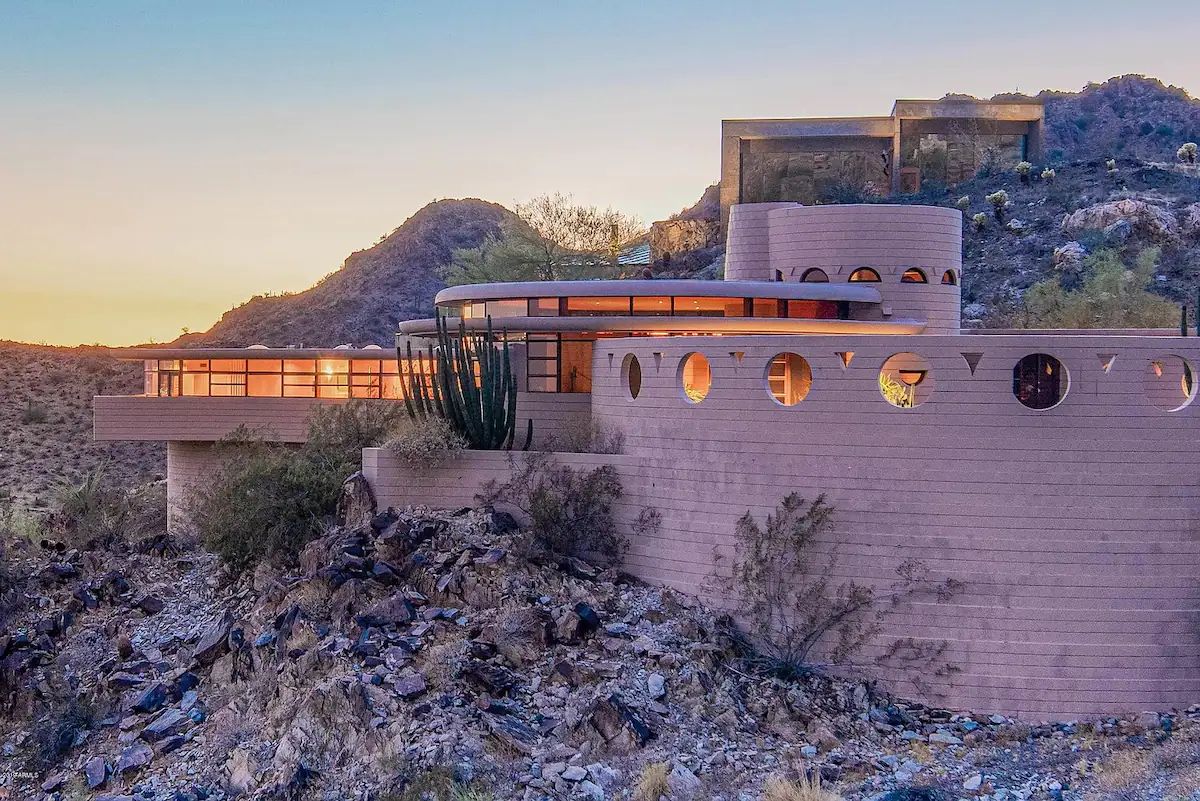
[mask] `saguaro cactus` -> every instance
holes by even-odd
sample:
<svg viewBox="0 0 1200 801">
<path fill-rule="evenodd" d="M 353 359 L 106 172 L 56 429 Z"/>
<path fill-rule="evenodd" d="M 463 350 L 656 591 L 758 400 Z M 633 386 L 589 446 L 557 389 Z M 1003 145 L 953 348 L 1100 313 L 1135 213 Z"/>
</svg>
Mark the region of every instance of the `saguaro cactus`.
<svg viewBox="0 0 1200 801">
<path fill-rule="evenodd" d="M 406 344 L 406 354 L 399 354 L 402 362 L 407 358 L 408 372 L 400 381 L 401 393 L 409 415 L 415 420 L 437 417 L 445 418 L 475 449 L 512 449 L 516 424 L 516 381 L 512 369 L 508 338 L 497 339 L 493 334 L 491 318 L 487 318 L 486 333 L 469 335 L 462 320 L 456 334 L 450 333 L 445 317 L 437 317 L 437 344 L 429 346 L 424 359 L 414 355 L 411 343 Z M 524 448 L 528 450 L 532 437 L 533 425 L 531 419 L 528 423 Z"/>
</svg>

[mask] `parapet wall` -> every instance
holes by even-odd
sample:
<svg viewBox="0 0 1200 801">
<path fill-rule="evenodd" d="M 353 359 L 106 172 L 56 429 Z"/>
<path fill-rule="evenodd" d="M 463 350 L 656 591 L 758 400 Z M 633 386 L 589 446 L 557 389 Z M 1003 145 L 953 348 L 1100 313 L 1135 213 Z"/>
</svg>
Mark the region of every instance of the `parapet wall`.
<svg viewBox="0 0 1200 801">
<path fill-rule="evenodd" d="M 622 517 L 650 504 L 664 515 L 660 531 L 634 541 L 626 566 L 642 578 L 694 592 L 712 571 L 714 553 L 730 549 L 736 519 L 748 510 L 761 519 L 788 493 L 826 494 L 836 509 L 836 531 L 823 548 L 838 553 L 831 577 L 887 588 L 900 562 L 918 559 L 934 580 L 955 579 L 965 588 L 949 601 L 924 598 L 891 611 L 863 658 L 878 659 L 900 640 L 943 650 L 943 667 L 874 667 L 894 687 L 938 704 L 1040 720 L 1187 706 L 1200 699 L 1200 533 L 1200 479 L 1193 467 L 1200 409 L 1192 402 L 1173 412 L 1143 390 L 1146 372 L 1167 353 L 1198 363 L 1200 346 L 1195 339 L 1111 337 L 837 337 L 626 338 L 597 343 L 593 373 L 593 419 L 626 434 L 625 452 L 620 456 L 563 455 L 572 464 L 614 463 L 625 481 Z M 505 474 L 505 455 L 471 453 L 430 473 L 416 474 L 370 451 L 363 460 L 382 503 L 470 504 L 481 480 Z M 1025 408 L 1013 396 L 1013 365 L 1038 351 L 1058 358 L 1069 374 L 1067 394 L 1057 406 L 1041 411 Z M 929 363 L 920 406 L 896 409 L 881 397 L 877 376 L 886 358 L 912 351 Z M 811 390 L 796 406 L 782 407 L 767 391 L 767 365 L 778 352 L 799 353 L 812 368 Z M 711 367 L 712 389 L 700 403 L 690 403 L 679 385 L 680 362 L 688 352 L 704 353 Z M 642 383 L 636 400 L 628 397 L 621 367 L 629 353 L 638 358 Z"/>
</svg>

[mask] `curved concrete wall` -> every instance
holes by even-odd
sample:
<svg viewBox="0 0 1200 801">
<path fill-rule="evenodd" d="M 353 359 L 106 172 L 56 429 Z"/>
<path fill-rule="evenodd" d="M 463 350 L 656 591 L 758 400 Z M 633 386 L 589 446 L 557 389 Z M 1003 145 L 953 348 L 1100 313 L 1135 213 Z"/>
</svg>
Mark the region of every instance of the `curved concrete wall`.
<svg viewBox="0 0 1200 801">
<path fill-rule="evenodd" d="M 1165 412 L 1164 389 L 1144 389 L 1153 361 L 1173 353 L 1200 364 L 1200 342 L 1194 339 L 1068 336 L 622 338 L 599 343 L 595 353 L 593 418 L 627 434 L 624 455 L 564 455 L 571 464 L 614 463 L 625 478 L 621 514 L 629 519 L 646 503 L 663 512 L 662 530 L 634 542 L 626 567 L 642 578 L 695 592 L 714 569 L 714 553 L 729 552 L 736 519 L 749 509 L 761 520 L 787 493 L 826 494 L 836 509 L 836 530 L 822 547 L 838 553 L 834 579 L 888 587 L 900 562 L 917 558 L 933 578 L 962 580 L 965 588 L 949 601 L 922 598 L 892 611 L 864 655 L 869 665 L 902 639 L 946 651 L 935 665 L 892 663 L 872 668 L 892 687 L 935 704 L 1044 720 L 1177 707 L 1200 701 L 1200 531 L 1200 476 L 1194 468 L 1200 404 Z M 504 454 L 469 454 L 433 474 L 417 477 L 382 458 L 366 459 L 382 503 L 470 503 L 481 480 L 504 473 Z M 1043 411 L 1028 410 L 1013 397 L 1013 365 L 1036 351 L 1058 357 L 1069 373 L 1068 394 L 1057 407 Z M 917 408 L 894 408 L 881 398 L 877 374 L 887 358 L 906 351 L 922 357 L 930 369 Z M 812 368 L 811 390 L 797 406 L 781 407 L 766 391 L 766 368 L 776 352 L 801 354 Z M 711 393 L 698 404 L 687 401 L 677 381 L 680 361 L 691 350 L 706 354 L 712 369 Z M 622 384 L 622 361 L 631 352 L 641 362 L 642 388 L 633 401 Z M 1173 385 L 1183 377 L 1164 368 L 1164 380 Z M 951 665 L 957 672 L 935 672 L 936 665 Z"/>
<path fill-rule="evenodd" d="M 957 333 L 960 323 L 962 215 L 958 210 L 938 207 L 873 204 L 854 205 L 802 206 L 793 203 L 741 204 L 731 209 L 726 258 L 726 278 L 730 280 L 774 280 L 778 270 L 786 281 L 800 281 L 808 268 L 824 269 L 832 282 L 846 281 L 855 269 L 868 266 L 880 274 L 879 290 L 883 299 L 880 317 L 909 317 L 928 321 L 925 333 Z M 928 284 L 900 283 L 901 274 L 910 267 L 920 268 L 928 278 Z M 940 283 L 947 270 L 954 272 L 955 284 Z"/>
</svg>

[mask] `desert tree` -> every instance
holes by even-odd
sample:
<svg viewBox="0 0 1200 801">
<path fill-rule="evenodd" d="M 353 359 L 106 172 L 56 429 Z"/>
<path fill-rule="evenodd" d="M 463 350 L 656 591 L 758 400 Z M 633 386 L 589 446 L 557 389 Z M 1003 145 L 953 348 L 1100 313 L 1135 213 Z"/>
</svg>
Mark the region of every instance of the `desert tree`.
<svg viewBox="0 0 1200 801">
<path fill-rule="evenodd" d="M 559 280 L 577 278 L 618 277 L 617 257 L 622 247 L 646 232 L 638 218 L 612 209 L 576 204 L 570 195 L 557 194 L 536 197 L 514 208 L 514 219 L 504 226 L 500 235 L 488 238 L 479 248 L 456 250 L 444 276 L 450 285 L 527 280 Z"/>
<path fill-rule="evenodd" d="M 1198 151 L 1198 145 L 1194 142 L 1187 142 L 1180 147 L 1177 152 L 1177 156 L 1180 160 L 1189 164 L 1195 164 Z"/>
</svg>

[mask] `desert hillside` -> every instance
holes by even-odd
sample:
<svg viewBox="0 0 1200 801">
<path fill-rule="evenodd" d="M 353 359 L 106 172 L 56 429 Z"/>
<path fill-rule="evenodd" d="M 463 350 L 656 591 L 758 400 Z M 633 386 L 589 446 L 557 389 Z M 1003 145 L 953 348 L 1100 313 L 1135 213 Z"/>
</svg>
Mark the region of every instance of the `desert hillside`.
<svg viewBox="0 0 1200 801">
<path fill-rule="evenodd" d="M 376 245 L 349 255 L 343 266 L 306 291 L 279 296 L 255 297 L 226 313 L 208 332 L 184 336 L 184 343 L 226 346 L 307 344 L 311 346 L 330 346 L 344 343 L 393 345 L 397 322 L 428 313 L 435 293 L 443 286 L 438 270 L 448 263 L 454 249 L 478 247 L 487 236 L 498 234 L 502 223 L 513 218 L 511 212 L 496 204 L 473 199 L 435 201 L 424 207 Z"/>
<path fill-rule="evenodd" d="M 142 364 L 117 361 L 96 348 L 60 348 L 0 342 L 0 361 L 6 366 L 0 377 L 0 493 L 5 493 L 24 505 L 47 509 L 52 503 L 56 487 L 80 481 L 88 472 L 102 467 L 113 481 L 126 485 L 163 476 L 165 468 L 164 447 L 159 443 L 93 442 L 91 399 L 96 394 L 140 394 L 142 386 Z"/>
</svg>

